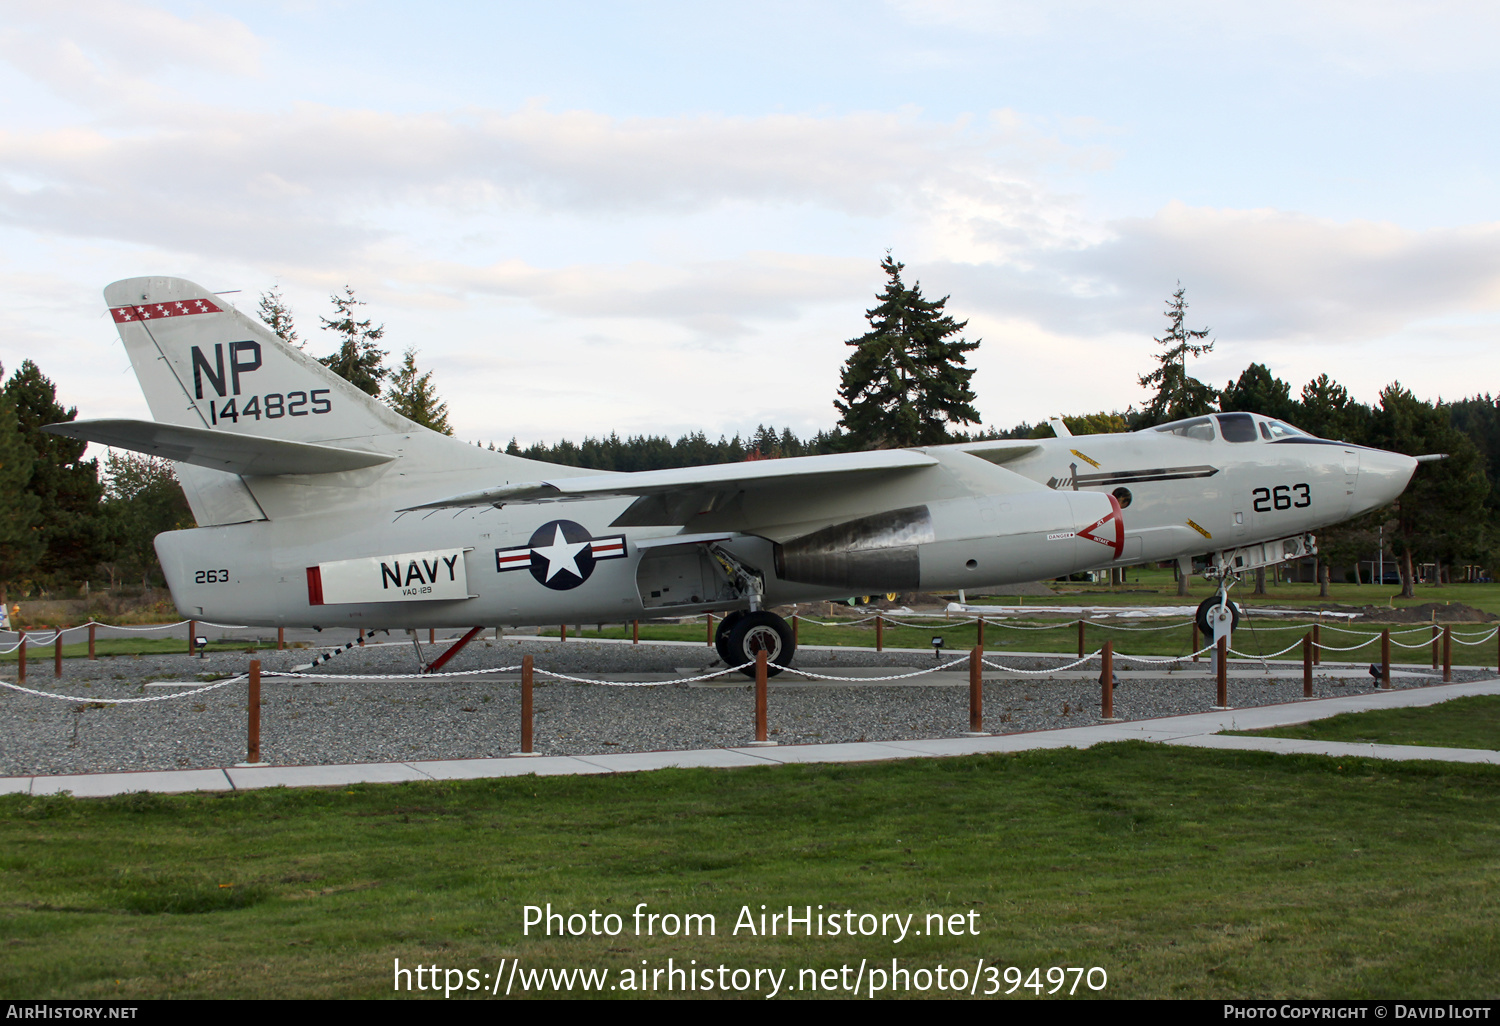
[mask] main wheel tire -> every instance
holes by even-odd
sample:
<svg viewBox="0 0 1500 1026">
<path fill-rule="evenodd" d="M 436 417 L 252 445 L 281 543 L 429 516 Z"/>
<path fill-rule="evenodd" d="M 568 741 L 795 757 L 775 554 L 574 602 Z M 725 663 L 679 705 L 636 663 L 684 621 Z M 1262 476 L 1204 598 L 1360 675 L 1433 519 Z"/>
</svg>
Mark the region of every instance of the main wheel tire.
<svg viewBox="0 0 1500 1026">
<path fill-rule="evenodd" d="M 737 665 L 737 662 L 731 662 L 731 653 L 729 647 L 729 641 L 730 633 L 736 624 L 746 615 L 744 610 L 727 613 L 716 627 L 714 644 L 720 659 L 727 666 Z"/>
<path fill-rule="evenodd" d="M 1211 641 L 1214 636 L 1213 618 L 1220 603 L 1219 597 L 1215 595 L 1204 600 L 1197 609 L 1196 619 L 1199 630 L 1205 641 Z M 1227 601 L 1226 605 L 1230 616 L 1230 626 L 1231 632 L 1237 628 L 1240 617 L 1239 608 L 1231 601 Z"/>
<path fill-rule="evenodd" d="M 755 661 L 760 650 L 766 651 L 769 663 L 768 676 L 775 676 L 790 662 L 796 648 L 790 626 L 783 618 L 766 610 L 745 613 L 735 624 L 728 634 L 726 665 L 733 666 Z M 755 677 L 755 667 L 745 666 L 741 672 L 750 677 Z"/>
</svg>

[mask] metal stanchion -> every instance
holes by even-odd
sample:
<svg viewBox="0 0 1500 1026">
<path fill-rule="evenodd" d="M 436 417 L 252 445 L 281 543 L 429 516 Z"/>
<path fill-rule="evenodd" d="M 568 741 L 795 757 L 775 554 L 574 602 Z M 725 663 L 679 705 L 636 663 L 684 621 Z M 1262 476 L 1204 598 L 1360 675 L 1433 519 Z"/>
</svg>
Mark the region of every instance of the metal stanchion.
<svg viewBox="0 0 1500 1026">
<path fill-rule="evenodd" d="M 1389 629 L 1383 629 L 1381 636 L 1381 648 L 1382 668 L 1381 677 L 1378 687 L 1389 690 L 1392 686 L 1391 677 L 1390 636 Z"/>
<path fill-rule="evenodd" d="M 1113 665 L 1113 642 L 1108 640 L 1103 644 L 1102 659 L 1101 688 L 1101 719 L 1107 722 L 1117 722 L 1113 708 L 1113 686 L 1114 682 Z"/>
<path fill-rule="evenodd" d="M 429 645 L 435 644 L 435 628 L 429 628 Z"/>
<path fill-rule="evenodd" d="M 560 638 L 562 642 L 566 642 L 567 638 L 567 624 L 560 624 Z"/>
<path fill-rule="evenodd" d="M 706 613 L 706 643 L 708 647 L 714 647 L 713 613 L 710 611 Z"/>
<path fill-rule="evenodd" d="M 977 617 L 977 645 L 982 649 L 985 644 L 985 637 L 984 633 L 985 623 L 983 616 Z"/>
<path fill-rule="evenodd" d="M 791 620 L 791 623 L 793 635 L 793 643 L 795 649 L 799 642 L 798 629 L 799 631 L 799 619 L 798 615 L 794 613 Z"/>
<path fill-rule="evenodd" d="M 1201 646 L 1200 643 L 1200 633 L 1195 616 L 1191 630 L 1191 641 L 1192 661 L 1197 663 L 1200 659 L 1198 652 Z"/>
<path fill-rule="evenodd" d="M 1302 643 L 1304 698 L 1313 698 L 1313 658 L 1312 635 L 1309 633 L 1304 635 Z"/>
<path fill-rule="evenodd" d="M 1216 709 L 1224 710 L 1229 708 L 1227 696 L 1227 662 L 1228 652 L 1227 647 L 1228 639 L 1221 634 L 1218 639 L 1216 647 L 1217 662 L 1216 675 L 1217 690 L 1216 695 L 1217 700 Z"/>
<path fill-rule="evenodd" d="M 878 612 L 875 621 L 875 627 L 876 651 L 879 652 L 883 651 L 883 618 Z"/>
<path fill-rule="evenodd" d="M 969 730 L 963 735 L 971 737 L 988 736 L 982 727 L 983 715 L 982 658 L 983 654 L 983 646 L 976 646 L 971 651 L 969 661 Z"/>
<path fill-rule="evenodd" d="M 365 643 L 365 632 L 363 629 L 359 629 L 357 639 L 357 644 L 362 647 Z"/>
<path fill-rule="evenodd" d="M 26 679 L 27 667 L 27 643 L 26 634 L 23 630 L 19 632 L 18 653 L 18 682 L 24 682 Z"/>
<path fill-rule="evenodd" d="M 249 666 L 249 675 L 247 705 L 247 764 L 258 764 L 262 761 L 260 749 L 261 674 L 261 664 L 259 660 L 251 660 Z"/>
<path fill-rule="evenodd" d="M 285 649 L 285 627 L 278 627 L 277 640 L 277 647 L 278 651 Z"/>
<path fill-rule="evenodd" d="M 63 627 L 58 627 L 56 631 L 54 643 L 54 676 L 58 678 L 62 677 L 63 643 Z"/>
<path fill-rule="evenodd" d="M 523 656 L 521 679 L 521 750 L 518 754 L 524 756 L 534 755 L 533 734 L 533 703 L 534 657 L 530 654 Z"/>
<path fill-rule="evenodd" d="M 1079 658 L 1083 658 L 1085 654 L 1085 624 L 1084 620 L 1080 618 L 1077 623 L 1077 653 Z"/>
<path fill-rule="evenodd" d="M 1451 626 L 1444 626 L 1442 642 L 1442 659 L 1443 683 L 1451 683 L 1452 675 L 1451 642 Z"/>
<path fill-rule="evenodd" d="M 96 634 L 96 626 L 92 621 L 88 626 L 88 658 L 92 661 L 96 661 L 96 652 L 95 648 Z"/>
<path fill-rule="evenodd" d="M 639 645 L 639 619 L 632 620 L 632 644 Z"/>
<path fill-rule="evenodd" d="M 189 620 L 189 626 L 187 644 L 187 654 L 191 657 L 195 654 L 196 620 Z"/>
<path fill-rule="evenodd" d="M 1314 650 L 1313 655 L 1313 659 L 1314 665 L 1321 665 L 1320 628 L 1320 624 L 1314 624 L 1312 628 L 1312 637 Z"/>
</svg>

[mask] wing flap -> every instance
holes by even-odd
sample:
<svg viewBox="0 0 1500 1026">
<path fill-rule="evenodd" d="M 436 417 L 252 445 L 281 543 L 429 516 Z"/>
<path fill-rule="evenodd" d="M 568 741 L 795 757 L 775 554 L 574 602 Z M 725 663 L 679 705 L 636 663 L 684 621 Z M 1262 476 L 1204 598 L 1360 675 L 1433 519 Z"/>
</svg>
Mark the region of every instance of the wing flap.
<svg viewBox="0 0 1500 1026">
<path fill-rule="evenodd" d="M 321 444 L 290 441 L 154 422 L 122 419 L 73 421 L 44 426 L 45 432 L 130 450 L 224 472 L 249 476 L 324 474 L 355 470 L 390 462 L 394 456 Z"/>
</svg>

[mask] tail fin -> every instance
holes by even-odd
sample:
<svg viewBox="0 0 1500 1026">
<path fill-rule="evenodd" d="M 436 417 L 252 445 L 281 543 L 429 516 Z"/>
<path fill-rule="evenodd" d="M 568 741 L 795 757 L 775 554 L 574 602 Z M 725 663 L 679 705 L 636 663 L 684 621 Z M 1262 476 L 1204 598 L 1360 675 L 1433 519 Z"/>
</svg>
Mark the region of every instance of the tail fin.
<svg viewBox="0 0 1500 1026">
<path fill-rule="evenodd" d="M 418 427 L 301 352 L 282 343 L 271 331 L 203 288 L 183 279 L 150 277 L 118 281 L 105 288 L 105 296 L 153 415 L 158 422 L 301 442 L 316 442 L 409 432 Z"/>
<path fill-rule="evenodd" d="M 223 464 L 228 472 L 179 463 L 177 469 L 200 527 L 296 514 L 310 507 L 308 485 L 324 488 L 317 501 L 327 508 L 350 502 L 397 508 L 411 491 L 429 498 L 450 484 L 423 485 L 425 476 L 477 470 L 493 473 L 496 456 L 412 422 L 275 336 L 269 329 L 198 285 L 182 279 L 149 277 L 117 281 L 104 289 L 107 302 L 155 420 L 179 429 L 166 441 L 208 451 L 232 450 L 239 456 Z M 341 471 L 322 459 L 337 448 L 361 464 L 359 453 L 381 454 L 389 459 L 363 460 L 367 468 Z M 151 425 L 136 425 L 115 433 L 115 443 L 157 452 L 129 441 Z M 294 451 L 320 458 L 300 468 L 270 457 Z M 241 436 L 226 447 L 216 445 L 210 432 Z M 303 443 L 300 449 L 275 443 Z"/>
</svg>

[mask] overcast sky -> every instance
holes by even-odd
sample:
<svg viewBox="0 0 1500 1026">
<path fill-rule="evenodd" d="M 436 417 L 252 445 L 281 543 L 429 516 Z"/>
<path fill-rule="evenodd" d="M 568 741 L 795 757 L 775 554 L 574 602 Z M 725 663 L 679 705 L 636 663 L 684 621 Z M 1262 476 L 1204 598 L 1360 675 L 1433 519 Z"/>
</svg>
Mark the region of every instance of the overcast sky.
<svg viewBox="0 0 1500 1026">
<path fill-rule="evenodd" d="M 352 285 L 398 355 L 415 346 L 465 439 L 530 442 L 608 433 L 745 432 L 764 422 L 806 433 L 833 426 L 839 369 L 881 285 L 886 250 L 983 343 L 973 356 L 978 408 L 991 426 L 1141 403 L 1167 296 L 1185 286 L 1191 328 L 1211 327 L 1217 346 L 1192 372 L 1219 387 L 1254 360 L 1298 386 L 1325 371 L 1366 402 L 1395 379 L 1428 399 L 1500 391 L 1500 134 L 1499 7 L 1479 3 L 925 2 L 716 5 L 681 3 L 138 3 L 127 0 L 0 0 L 0 363 L 34 359 L 83 417 L 148 416 L 99 291 L 111 280 L 152 273 L 186 276 L 252 310 L 260 292 L 279 284 L 314 354 L 334 345 L 317 326 L 331 292 Z"/>
</svg>

